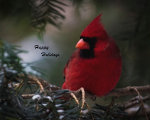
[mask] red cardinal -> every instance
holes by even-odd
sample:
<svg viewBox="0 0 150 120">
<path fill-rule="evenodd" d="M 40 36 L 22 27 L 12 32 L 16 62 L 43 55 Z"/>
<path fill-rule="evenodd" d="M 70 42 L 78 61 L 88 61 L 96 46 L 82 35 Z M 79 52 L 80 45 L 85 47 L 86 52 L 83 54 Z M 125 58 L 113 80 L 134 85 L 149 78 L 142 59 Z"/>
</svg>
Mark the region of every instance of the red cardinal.
<svg viewBox="0 0 150 120">
<path fill-rule="evenodd" d="M 101 15 L 99 15 L 85 28 L 81 34 L 80 39 L 76 45 L 77 50 L 75 51 L 70 59 L 67 64 L 64 70 L 65 80 L 65 81 L 62 87 L 63 89 L 67 89 L 75 91 L 81 88 L 82 87 L 87 91 L 97 96 L 101 96 L 105 95 L 109 92 L 115 87 L 117 83 L 120 78 L 122 66 L 122 63 L 119 49 L 118 48 L 113 39 L 110 38 L 106 32 L 103 26 L 100 22 L 100 19 Z"/>
</svg>

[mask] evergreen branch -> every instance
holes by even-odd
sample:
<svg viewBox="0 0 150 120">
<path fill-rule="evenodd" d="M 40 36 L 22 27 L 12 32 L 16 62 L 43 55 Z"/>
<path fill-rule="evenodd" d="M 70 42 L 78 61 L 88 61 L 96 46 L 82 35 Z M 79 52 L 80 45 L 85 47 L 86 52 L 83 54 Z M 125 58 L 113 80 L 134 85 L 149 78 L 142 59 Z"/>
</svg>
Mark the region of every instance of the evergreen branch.
<svg viewBox="0 0 150 120">
<path fill-rule="evenodd" d="M 63 7 L 63 6 L 67 6 L 67 5 L 59 0 L 30 0 L 30 5 L 32 9 L 32 25 L 36 28 L 41 29 L 39 30 L 43 30 L 44 27 L 45 29 L 46 24 L 49 23 L 57 27 L 59 26 L 58 24 L 58 20 L 55 18 L 63 19 L 66 17 L 60 12 L 65 12 L 64 8 Z M 53 20 L 51 19 L 55 19 L 55 21 Z"/>
</svg>

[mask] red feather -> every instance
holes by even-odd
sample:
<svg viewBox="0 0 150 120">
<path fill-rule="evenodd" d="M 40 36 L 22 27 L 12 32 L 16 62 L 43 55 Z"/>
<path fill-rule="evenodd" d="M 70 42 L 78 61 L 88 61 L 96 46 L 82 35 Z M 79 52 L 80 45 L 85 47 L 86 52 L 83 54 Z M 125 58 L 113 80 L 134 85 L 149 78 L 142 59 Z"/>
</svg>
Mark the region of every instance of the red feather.
<svg viewBox="0 0 150 120">
<path fill-rule="evenodd" d="M 80 55 L 80 49 L 78 49 L 74 52 L 72 56 L 68 62 L 64 70 L 65 80 L 65 81 L 62 87 L 64 89 L 77 90 L 83 87 L 85 90 L 98 96 L 101 96 L 106 94 L 112 90 L 116 85 L 118 81 L 120 78 L 122 66 L 122 63 L 119 49 L 118 48 L 114 41 L 108 36 L 101 23 L 100 22 L 100 16 L 102 15 L 99 15 L 85 28 L 81 35 L 83 37 L 87 37 L 91 38 L 93 37 L 97 38 L 97 41 L 94 47 L 94 57 L 92 58 L 82 58 Z"/>
</svg>

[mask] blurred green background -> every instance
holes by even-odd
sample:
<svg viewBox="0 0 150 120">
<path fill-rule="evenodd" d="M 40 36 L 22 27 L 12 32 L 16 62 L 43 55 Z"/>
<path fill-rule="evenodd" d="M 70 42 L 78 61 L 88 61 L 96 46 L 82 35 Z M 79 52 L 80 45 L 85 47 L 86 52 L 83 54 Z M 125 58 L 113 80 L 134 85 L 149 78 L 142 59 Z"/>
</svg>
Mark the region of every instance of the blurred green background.
<svg viewBox="0 0 150 120">
<path fill-rule="evenodd" d="M 31 17 L 32 11 L 29 5 L 29 1 L 23 0 L 16 0 L 10 1 L 0 0 L 0 38 L 5 41 L 9 42 L 9 43 L 21 46 L 21 48 L 28 51 L 28 53 L 20 55 L 25 62 L 28 62 L 40 69 L 45 75 L 42 76 L 43 78 L 56 85 L 61 86 L 64 81 L 63 76 L 63 69 L 67 61 L 75 49 L 75 45 L 79 38 L 82 31 L 95 17 L 101 13 L 103 14 L 101 20 L 105 28 L 110 36 L 115 40 L 119 47 L 121 52 L 123 63 L 123 67 L 121 79 L 116 87 L 122 87 L 129 86 L 150 84 L 150 20 L 150 0 L 138 0 L 134 1 L 128 0 L 89 0 L 62 0 L 63 3 L 67 4 L 67 6 L 60 6 L 64 9 L 64 13 L 62 10 L 61 12 L 65 17 L 65 19 L 60 19 L 60 29 L 51 24 L 46 24 L 45 32 L 43 36 L 43 40 L 39 40 L 37 36 L 38 36 L 36 31 L 31 24 Z M 35 50 L 33 45 L 49 46 L 49 50 L 45 52 L 57 53 L 61 55 L 58 57 L 46 57 L 41 56 L 41 50 Z"/>
</svg>

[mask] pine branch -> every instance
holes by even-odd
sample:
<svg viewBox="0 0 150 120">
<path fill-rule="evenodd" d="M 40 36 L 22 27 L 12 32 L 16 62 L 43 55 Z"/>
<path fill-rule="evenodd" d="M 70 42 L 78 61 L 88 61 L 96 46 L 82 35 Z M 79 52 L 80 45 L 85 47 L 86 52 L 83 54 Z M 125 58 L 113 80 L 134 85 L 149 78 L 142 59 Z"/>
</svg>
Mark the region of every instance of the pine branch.
<svg viewBox="0 0 150 120">
<path fill-rule="evenodd" d="M 61 13 L 66 11 L 64 9 L 63 7 L 68 5 L 65 4 L 65 3 L 59 0 L 30 0 L 30 5 L 32 9 L 32 25 L 36 28 L 42 30 L 44 29 L 47 23 L 49 23 L 57 27 L 59 27 L 58 19 L 63 19 L 66 17 Z"/>
</svg>

